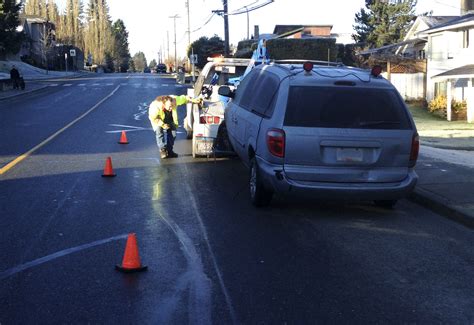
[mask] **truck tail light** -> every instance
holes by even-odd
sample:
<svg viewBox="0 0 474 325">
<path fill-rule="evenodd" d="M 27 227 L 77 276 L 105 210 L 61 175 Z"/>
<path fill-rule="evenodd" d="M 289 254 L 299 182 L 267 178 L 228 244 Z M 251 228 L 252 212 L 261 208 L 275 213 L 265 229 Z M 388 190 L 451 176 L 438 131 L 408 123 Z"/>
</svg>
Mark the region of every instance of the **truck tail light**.
<svg viewBox="0 0 474 325">
<path fill-rule="evenodd" d="M 277 157 L 283 158 L 285 154 L 285 133 L 283 130 L 279 129 L 269 129 L 267 132 L 267 146 L 271 154 Z"/>
<path fill-rule="evenodd" d="M 420 144 L 418 134 L 414 134 L 416 135 L 413 135 L 412 140 L 410 156 L 410 167 L 414 167 L 416 163 L 418 157 Z"/>
<path fill-rule="evenodd" d="M 218 116 L 212 116 L 206 115 L 208 116 L 200 116 L 199 121 L 200 124 L 220 124 L 220 122 L 221 118 Z"/>
</svg>

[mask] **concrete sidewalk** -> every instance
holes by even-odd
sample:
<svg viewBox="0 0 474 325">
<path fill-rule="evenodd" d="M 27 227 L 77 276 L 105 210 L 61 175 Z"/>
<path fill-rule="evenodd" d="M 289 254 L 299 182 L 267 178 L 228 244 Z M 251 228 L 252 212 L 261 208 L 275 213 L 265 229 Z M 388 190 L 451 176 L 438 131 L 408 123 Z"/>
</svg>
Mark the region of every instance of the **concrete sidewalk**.
<svg viewBox="0 0 474 325">
<path fill-rule="evenodd" d="M 474 229 L 474 135 L 471 130 L 441 130 L 427 132 L 421 135 L 421 146 L 418 162 L 415 169 L 419 176 L 419 180 L 415 190 L 409 198 L 413 201 L 422 205 L 432 210 L 469 227 Z"/>
<path fill-rule="evenodd" d="M 26 81 L 26 85 L 25 90 L 18 90 L 10 89 L 2 91 L 0 91 L 0 101 L 19 96 L 24 96 L 31 93 L 44 89 L 48 87 L 49 86 L 43 83 L 31 81 Z"/>
</svg>

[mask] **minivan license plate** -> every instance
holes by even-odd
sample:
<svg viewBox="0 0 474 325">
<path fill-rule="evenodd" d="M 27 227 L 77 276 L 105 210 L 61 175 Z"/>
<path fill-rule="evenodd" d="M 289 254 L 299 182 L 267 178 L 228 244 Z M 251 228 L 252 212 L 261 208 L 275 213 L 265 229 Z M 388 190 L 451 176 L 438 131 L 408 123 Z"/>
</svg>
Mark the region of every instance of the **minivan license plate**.
<svg viewBox="0 0 474 325">
<path fill-rule="evenodd" d="M 363 158 L 363 152 L 361 149 L 357 148 L 337 148 L 336 151 L 336 157 L 337 161 L 342 162 L 362 162 Z"/>
</svg>

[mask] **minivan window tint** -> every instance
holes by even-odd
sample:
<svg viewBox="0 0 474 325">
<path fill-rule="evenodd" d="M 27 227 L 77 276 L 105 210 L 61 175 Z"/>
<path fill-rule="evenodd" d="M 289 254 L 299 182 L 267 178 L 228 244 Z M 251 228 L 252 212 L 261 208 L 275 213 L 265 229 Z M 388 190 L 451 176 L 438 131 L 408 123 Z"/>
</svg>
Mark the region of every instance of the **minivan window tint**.
<svg viewBox="0 0 474 325">
<path fill-rule="evenodd" d="M 241 105 L 241 102 L 244 97 L 248 85 L 250 84 L 254 84 L 256 76 L 257 76 L 257 72 L 254 70 L 255 71 L 251 71 L 245 78 L 244 77 L 238 86 L 236 90 L 236 93 L 233 102 L 238 105 Z"/>
<path fill-rule="evenodd" d="M 253 111 L 261 115 L 266 116 L 271 115 L 272 111 L 271 106 L 274 97 L 278 89 L 279 85 L 279 77 L 271 73 L 260 70 L 259 74 L 255 77 L 253 82 L 248 85 L 245 91 L 244 97 L 242 100 L 240 105 L 250 111 Z"/>
<path fill-rule="evenodd" d="M 376 129 L 411 129 L 411 124 L 403 103 L 395 91 L 388 89 L 341 87 L 294 86 L 290 88 L 285 118 L 285 125 L 289 126 L 312 127 L 339 128 Z"/>
</svg>

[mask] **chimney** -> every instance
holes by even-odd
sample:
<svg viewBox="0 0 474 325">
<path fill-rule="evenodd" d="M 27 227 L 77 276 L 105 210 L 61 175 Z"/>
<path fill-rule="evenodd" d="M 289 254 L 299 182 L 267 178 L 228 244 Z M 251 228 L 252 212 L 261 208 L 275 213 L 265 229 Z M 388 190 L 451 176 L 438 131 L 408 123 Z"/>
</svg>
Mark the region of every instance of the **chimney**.
<svg viewBox="0 0 474 325">
<path fill-rule="evenodd" d="M 474 0 L 461 0 L 461 15 L 464 15 L 470 12 L 474 11 Z"/>
<path fill-rule="evenodd" d="M 259 40 L 259 27 L 258 25 L 254 25 L 254 38 L 255 40 Z"/>
</svg>

